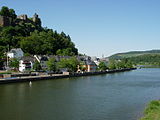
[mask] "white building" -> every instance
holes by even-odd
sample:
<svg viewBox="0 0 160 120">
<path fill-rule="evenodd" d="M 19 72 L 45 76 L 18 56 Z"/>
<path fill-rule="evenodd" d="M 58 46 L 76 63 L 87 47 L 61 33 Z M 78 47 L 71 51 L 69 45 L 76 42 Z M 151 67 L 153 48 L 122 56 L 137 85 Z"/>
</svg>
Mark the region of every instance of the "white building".
<svg viewBox="0 0 160 120">
<path fill-rule="evenodd" d="M 16 49 L 11 49 L 7 54 L 8 57 L 11 58 L 19 58 L 23 57 L 24 53 L 21 48 L 14 48 Z"/>
<path fill-rule="evenodd" d="M 33 67 L 33 65 L 36 60 L 34 57 L 28 56 L 26 56 L 22 58 L 19 62 L 19 71 L 22 72 L 31 70 Z"/>
</svg>

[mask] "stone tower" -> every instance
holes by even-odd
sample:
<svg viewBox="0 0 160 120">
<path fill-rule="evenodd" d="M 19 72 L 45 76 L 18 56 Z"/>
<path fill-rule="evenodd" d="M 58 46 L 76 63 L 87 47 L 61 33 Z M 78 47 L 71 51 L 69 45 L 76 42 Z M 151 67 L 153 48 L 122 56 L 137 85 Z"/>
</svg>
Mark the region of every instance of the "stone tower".
<svg viewBox="0 0 160 120">
<path fill-rule="evenodd" d="M 33 22 L 39 26 L 41 26 L 41 19 L 37 16 L 39 15 L 35 13 L 33 16 Z"/>
<path fill-rule="evenodd" d="M 5 27 L 5 26 L 9 26 L 11 24 L 10 19 L 9 17 L 3 16 L 0 15 L 0 26 Z"/>
<path fill-rule="evenodd" d="M 35 13 L 33 16 L 33 22 L 36 22 L 38 18 L 38 14 Z"/>
</svg>

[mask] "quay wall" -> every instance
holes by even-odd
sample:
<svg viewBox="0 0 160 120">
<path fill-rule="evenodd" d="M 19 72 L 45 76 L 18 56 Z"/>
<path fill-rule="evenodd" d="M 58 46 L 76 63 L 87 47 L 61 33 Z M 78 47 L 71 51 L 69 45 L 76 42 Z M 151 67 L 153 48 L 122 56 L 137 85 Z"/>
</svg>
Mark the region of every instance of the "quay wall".
<svg viewBox="0 0 160 120">
<path fill-rule="evenodd" d="M 96 75 L 105 74 L 112 73 L 123 72 L 137 69 L 135 68 L 129 68 L 125 69 L 119 69 L 104 71 L 93 72 L 77 73 L 72 73 L 68 75 L 62 75 L 64 74 L 55 76 L 54 75 L 46 76 L 36 76 L 20 77 L 13 77 L 4 79 L 0 79 L 0 84 L 10 83 L 25 82 L 34 81 L 45 80 L 54 79 L 69 78 L 74 77 L 89 76 Z"/>
</svg>

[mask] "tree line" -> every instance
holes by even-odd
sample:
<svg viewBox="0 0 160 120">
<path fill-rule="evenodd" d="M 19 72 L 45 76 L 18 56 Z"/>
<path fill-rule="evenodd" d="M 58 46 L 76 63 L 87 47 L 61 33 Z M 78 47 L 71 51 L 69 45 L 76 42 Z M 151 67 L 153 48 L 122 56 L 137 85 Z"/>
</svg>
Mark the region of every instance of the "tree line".
<svg viewBox="0 0 160 120">
<path fill-rule="evenodd" d="M 100 70 L 104 70 L 109 69 L 110 70 L 117 69 L 132 68 L 134 67 L 134 65 L 132 61 L 128 59 L 114 60 L 116 59 L 110 59 L 108 63 L 108 64 L 104 62 L 100 62 L 98 66 L 99 71 Z"/>
<path fill-rule="evenodd" d="M 133 57 L 127 58 L 135 64 L 140 65 L 156 65 L 160 66 L 160 54 L 143 54 L 145 55 L 135 56 L 137 57 Z"/>
</svg>

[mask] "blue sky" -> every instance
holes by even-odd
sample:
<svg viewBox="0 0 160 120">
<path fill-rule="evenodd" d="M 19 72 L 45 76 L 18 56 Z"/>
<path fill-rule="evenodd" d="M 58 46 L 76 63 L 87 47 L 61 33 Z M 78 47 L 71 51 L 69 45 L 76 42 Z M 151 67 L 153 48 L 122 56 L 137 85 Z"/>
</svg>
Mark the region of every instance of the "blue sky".
<svg viewBox="0 0 160 120">
<path fill-rule="evenodd" d="M 24 1 L 20 0 L 1 0 L 0 3 L 1 7 L 4 6 L 15 9 L 17 15 L 26 14 L 30 17 L 36 12 L 41 17 L 43 27 L 51 28 L 59 32 L 63 31 L 71 36 L 72 40 L 76 45 L 80 52 L 92 56 L 96 56 L 101 57 L 102 55 L 107 56 L 111 55 L 115 53 L 131 51 L 142 50 L 159 49 L 160 47 L 160 0 L 28 0 Z"/>
</svg>

